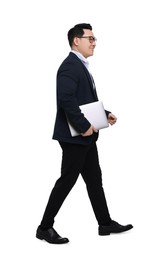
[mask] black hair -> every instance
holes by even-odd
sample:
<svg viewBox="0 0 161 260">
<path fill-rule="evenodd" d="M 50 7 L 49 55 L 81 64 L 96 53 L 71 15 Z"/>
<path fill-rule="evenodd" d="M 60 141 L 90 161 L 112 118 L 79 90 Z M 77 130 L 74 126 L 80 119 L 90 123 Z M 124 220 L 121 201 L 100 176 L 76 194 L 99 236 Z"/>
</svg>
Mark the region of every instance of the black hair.
<svg viewBox="0 0 161 260">
<path fill-rule="evenodd" d="M 72 47 L 73 41 L 75 37 L 82 37 L 84 33 L 83 29 L 87 29 L 92 30 L 92 26 L 90 24 L 84 23 L 80 23 L 82 24 L 77 24 L 72 28 L 68 31 L 68 39 L 70 47 Z"/>
</svg>

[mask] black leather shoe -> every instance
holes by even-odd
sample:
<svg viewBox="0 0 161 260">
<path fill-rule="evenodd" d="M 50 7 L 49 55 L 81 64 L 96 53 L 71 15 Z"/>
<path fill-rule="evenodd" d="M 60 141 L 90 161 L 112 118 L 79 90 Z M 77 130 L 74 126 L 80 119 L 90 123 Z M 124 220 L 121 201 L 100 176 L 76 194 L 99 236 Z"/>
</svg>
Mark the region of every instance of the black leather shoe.
<svg viewBox="0 0 161 260">
<path fill-rule="evenodd" d="M 45 240 L 49 243 L 56 244 L 62 244 L 67 243 L 70 241 L 66 238 L 62 238 L 53 228 L 51 228 L 47 230 L 43 231 L 40 226 L 37 228 L 36 237 L 41 240 Z"/>
<path fill-rule="evenodd" d="M 110 224 L 106 226 L 99 226 L 99 235 L 110 235 L 112 233 L 119 233 L 127 231 L 133 228 L 133 226 L 131 224 L 123 226 L 124 225 L 121 225 L 115 221 L 112 220 Z"/>
</svg>

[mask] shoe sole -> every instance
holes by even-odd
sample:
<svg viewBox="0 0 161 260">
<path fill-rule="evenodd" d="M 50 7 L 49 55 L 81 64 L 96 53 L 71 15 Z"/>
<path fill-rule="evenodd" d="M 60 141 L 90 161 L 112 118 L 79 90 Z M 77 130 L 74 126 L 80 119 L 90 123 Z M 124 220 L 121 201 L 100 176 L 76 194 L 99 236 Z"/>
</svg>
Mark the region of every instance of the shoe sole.
<svg viewBox="0 0 161 260">
<path fill-rule="evenodd" d="M 114 232 L 100 232 L 99 230 L 99 235 L 102 236 L 113 234 L 119 234 L 125 232 L 126 232 L 132 229 L 134 227 L 131 227 L 127 229 L 122 231 Z"/>
<path fill-rule="evenodd" d="M 101 233 L 99 232 L 100 237 L 101 236 L 110 235 L 112 233 L 108 232 L 110 233 Z"/>
<path fill-rule="evenodd" d="M 69 242 L 69 241 L 67 238 L 65 242 L 60 242 L 62 241 L 58 242 L 53 242 L 52 240 L 52 242 L 42 236 L 38 234 L 36 234 L 36 238 L 40 240 L 44 240 L 49 243 L 52 244 L 64 244 Z"/>
</svg>

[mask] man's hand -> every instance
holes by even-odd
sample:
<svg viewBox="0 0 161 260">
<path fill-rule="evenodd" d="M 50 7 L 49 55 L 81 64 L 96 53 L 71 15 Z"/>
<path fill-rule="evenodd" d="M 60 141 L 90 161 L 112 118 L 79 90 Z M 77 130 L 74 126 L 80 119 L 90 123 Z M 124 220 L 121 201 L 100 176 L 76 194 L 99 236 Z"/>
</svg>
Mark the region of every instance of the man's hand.
<svg viewBox="0 0 161 260">
<path fill-rule="evenodd" d="M 116 116 L 111 113 L 109 113 L 108 118 L 108 123 L 111 125 L 115 124 L 117 120 Z"/>
<path fill-rule="evenodd" d="M 94 132 L 98 132 L 98 131 L 95 127 L 91 125 L 89 129 L 84 133 L 82 133 L 80 134 L 84 137 L 92 135 Z"/>
</svg>

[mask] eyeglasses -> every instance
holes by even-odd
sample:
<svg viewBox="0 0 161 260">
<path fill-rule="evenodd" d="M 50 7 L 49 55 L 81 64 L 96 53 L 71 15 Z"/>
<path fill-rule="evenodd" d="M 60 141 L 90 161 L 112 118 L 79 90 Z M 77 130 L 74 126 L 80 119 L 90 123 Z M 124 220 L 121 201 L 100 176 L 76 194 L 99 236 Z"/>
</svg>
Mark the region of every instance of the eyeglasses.
<svg viewBox="0 0 161 260">
<path fill-rule="evenodd" d="M 77 38 L 84 38 L 88 39 L 90 43 L 96 42 L 97 40 L 97 38 L 92 36 L 84 36 L 80 37 Z"/>
</svg>

